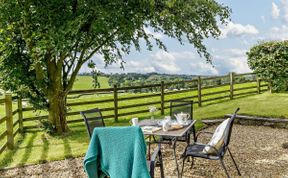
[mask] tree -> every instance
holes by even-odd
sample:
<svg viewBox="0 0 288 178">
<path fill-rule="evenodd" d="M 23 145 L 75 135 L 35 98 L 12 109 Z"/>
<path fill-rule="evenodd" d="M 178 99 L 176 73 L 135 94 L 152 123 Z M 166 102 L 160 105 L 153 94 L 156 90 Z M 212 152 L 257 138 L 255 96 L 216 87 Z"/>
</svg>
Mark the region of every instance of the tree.
<svg viewBox="0 0 288 178">
<path fill-rule="evenodd" d="M 93 88 L 99 88 L 101 87 L 100 84 L 98 76 L 100 75 L 100 72 L 97 68 L 95 63 L 91 60 L 90 62 L 89 60 L 88 67 L 91 69 L 92 83 Z"/>
<path fill-rule="evenodd" d="M 225 24 L 230 14 L 229 8 L 212 0 L 195 0 L 191 1 L 175 0 L 107 0 L 103 1 L 81 0 L 51 1 L 25 0 L 12 1 L 8 0 L 1 0 L 0 7 L 0 63 L 2 88 L 28 96 L 38 108 L 46 108 L 49 112 L 49 120 L 55 129 L 60 134 L 68 130 L 66 119 L 66 98 L 82 65 L 96 54 L 102 55 L 107 65 L 120 60 L 123 65 L 122 54 L 129 54 L 131 46 L 140 52 L 140 39 L 144 39 L 147 49 L 151 51 L 153 44 L 166 51 L 165 45 L 152 34 L 147 32 L 147 27 L 155 32 L 160 32 L 172 38 L 176 38 L 181 44 L 184 39 L 194 45 L 200 55 L 210 61 L 210 55 L 203 44 L 203 40 L 208 37 L 217 37 L 221 34 L 217 23 Z"/>
<path fill-rule="evenodd" d="M 272 41 L 270 42 L 264 42 L 257 45 L 253 47 L 247 52 L 248 58 L 248 63 L 249 67 L 261 77 L 270 83 L 273 91 L 288 91 L 288 79 L 287 81 L 288 75 L 288 41 Z"/>
</svg>

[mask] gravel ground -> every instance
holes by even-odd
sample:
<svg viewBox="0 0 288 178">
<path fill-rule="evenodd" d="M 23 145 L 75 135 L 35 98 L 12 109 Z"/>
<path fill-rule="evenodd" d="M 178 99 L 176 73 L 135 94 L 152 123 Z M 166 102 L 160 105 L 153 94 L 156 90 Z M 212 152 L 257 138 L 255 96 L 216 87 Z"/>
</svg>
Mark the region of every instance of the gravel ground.
<svg viewBox="0 0 288 178">
<path fill-rule="evenodd" d="M 288 129 L 278 129 L 262 126 L 250 126 L 234 125 L 230 145 L 230 149 L 234 156 L 238 164 L 243 177 L 276 178 L 284 177 L 288 178 L 288 149 L 282 148 L 282 144 L 288 142 Z M 73 159 L 69 159 L 60 161 L 55 161 L 47 163 L 0 171 L 0 178 L 21 177 L 49 177 L 53 178 L 60 177 L 86 177 L 86 176 L 83 170 L 82 163 L 83 158 L 77 158 Z M 184 173 L 184 177 L 204 178 L 205 177 L 226 177 L 219 161 L 215 161 L 200 159 L 196 159 L 195 164 L 191 170 L 189 162 L 185 164 Z M 172 149 L 167 145 L 162 145 L 165 176 L 166 177 L 176 177 L 175 167 L 175 163 L 173 159 Z M 237 177 L 237 172 L 228 154 L 227 153 L 224 161 L 228 167 L 228 171 L 232 177 Z M 179 157 L 184 148 L 185 144 L 179 144 L 177 147 Z M 205 130 L 213 131 L 216 127 L 211 127 Z M 202 141 L 206 141 L 208 139 L 202 139 Z M 158 169 L 156 175 L 159 176 Z"/>
</svg>

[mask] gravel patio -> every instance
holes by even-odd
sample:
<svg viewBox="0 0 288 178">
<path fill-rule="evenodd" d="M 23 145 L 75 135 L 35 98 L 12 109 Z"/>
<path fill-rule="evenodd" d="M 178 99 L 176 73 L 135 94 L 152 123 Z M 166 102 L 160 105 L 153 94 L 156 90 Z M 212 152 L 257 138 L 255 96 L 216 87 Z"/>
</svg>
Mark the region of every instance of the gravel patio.
<svg viewBox="0 0 288 178">
<path fill-rule="evenodd" d="M 288 130 L 268 127 L 264 126 L 249 126 L 237 125 L 235 124 L 233 128 L 230 146 L 231 151 L 238 164 L 243 177 L 256 177 L 267 178 L 288 177 L 288 148 L 283 148 L 283 143 L 288 143 Z M 27 166 L 0 171 L 0 178 L 31 177 L 49 177 L 53 178 L 60 177 L 86 177 L 86 176 L 83 170 L 82 163 L 83 158 L 76 158 L 59 161 L 55 161 L 43 164 Z M 182 177 L 193 177 L 197 178 L 208 177 L 225 177 L 223 170 L 218 161 L 208 161 L 201 159 L 196 159 L 193 169 L 190 169 L 190 163 L 185 163 L 184 176 Z M 175 167 L 175 163 L 173 159 L 172 149 L 170 149 L 168 145 L 163 146 L 163 156 L 165 177 L 176 177 Z M 231 177 L 237 177 L 237 173 L 228 154 L 226 154 L 225 162 Z M 180 155 L 185 145 L 180 143 L 177 147 L 178 153 Z M 213 131 L 216 126 L 211 126 L 205 130 Z M 157 176 L 159 176 L 157 169 Z"/>
</svg>

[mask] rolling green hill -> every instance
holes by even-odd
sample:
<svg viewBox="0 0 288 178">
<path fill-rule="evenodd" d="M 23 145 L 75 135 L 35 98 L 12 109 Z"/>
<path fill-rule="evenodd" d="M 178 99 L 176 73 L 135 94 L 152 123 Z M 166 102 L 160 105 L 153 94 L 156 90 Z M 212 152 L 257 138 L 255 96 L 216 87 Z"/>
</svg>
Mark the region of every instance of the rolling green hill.
<svg viewBox="0 0 288 178">
<path fill-rule="evenodd" d="M 73 86 L 73 90 L 82 90 L 93 89 L 92 81 L 92 76 L 77 76 L 76 80 Z M 98 79 L 100 83 L 100 88 L 109 88 L 108 79 L 107 77 L 102 76 L 101 75 Z"/>
</svg>

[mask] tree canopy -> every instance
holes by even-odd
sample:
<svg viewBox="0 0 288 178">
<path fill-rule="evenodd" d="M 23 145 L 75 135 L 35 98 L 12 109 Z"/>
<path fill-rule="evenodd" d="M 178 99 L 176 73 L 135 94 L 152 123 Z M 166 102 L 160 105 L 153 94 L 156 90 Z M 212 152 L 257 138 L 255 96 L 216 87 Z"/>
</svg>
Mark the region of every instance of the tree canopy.
<svg viewBox="0 0 288 178">
<path fill-rule="evenodd" d="M 272 41 L 270 42 L 264 42 L 257 45 L 251 48 L 249 52 L 247 52 L 248 58 L 248 63 L 251 69 L 255 72 L 261 77 L 271 83 L 272 90 L 277 91 L 288 91 L 288 41 Z"/>
<path fill-rule="evenodd" d="M 119 61 L 123 64 L 122 54 L 129 54 L 132 46 L 140 52 L 140 40 L 144 39 L 147 49 L 151 50 L 154 44 L 160 48 L 166 50 L 165 46 L 161 40 L 148 33 L 146 29 L 150 28 L 155 32 L 160 32 L 172 38 L 176 38 L 181 44 L 184 39 L 194 45 L 198 53 L 210 61 L 210 55 L 202 41 L 206 38 L 220 36 L 219 24 L 225 24 L 230 14 L 229 8 L 212 0 L 195 0 L 191 1 L 175 0 L 105 0 L 101 1 L 89 0 L 67 0 L 63 1 L 47 0 L 43 1 L 35 0 L 19 0 L 15 1 L 5 0 L 0 0 L 0 65 L 1 87 L 30 97 L 37 108 L 48 108 L 50 121 L 60 134 L 67 129 L 65 118 L 65 112 L 66 96 L 71 89 L 81 66 L 96 54 L 103 56 L 107 65 Z"/>
</svg>

